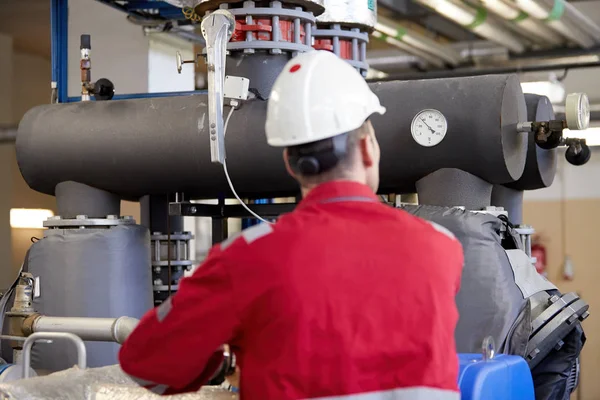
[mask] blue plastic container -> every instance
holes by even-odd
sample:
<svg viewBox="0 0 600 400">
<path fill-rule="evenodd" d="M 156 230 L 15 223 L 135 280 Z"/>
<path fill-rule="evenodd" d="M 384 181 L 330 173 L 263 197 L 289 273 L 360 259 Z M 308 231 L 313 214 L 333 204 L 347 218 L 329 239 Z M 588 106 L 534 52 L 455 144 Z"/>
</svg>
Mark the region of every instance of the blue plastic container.
<svg viewBox="0 0 600 400">
<path fill-rule="evenodd" d="M 489 360 L 483 361 L 481 354 L 459 354 L 460 368 L 458 382 L 461 393 L 461 400 L 535 400 L 533 383 L 530 370 L 525 360 L 521 357 L 500 354 Z"/>
</svg>

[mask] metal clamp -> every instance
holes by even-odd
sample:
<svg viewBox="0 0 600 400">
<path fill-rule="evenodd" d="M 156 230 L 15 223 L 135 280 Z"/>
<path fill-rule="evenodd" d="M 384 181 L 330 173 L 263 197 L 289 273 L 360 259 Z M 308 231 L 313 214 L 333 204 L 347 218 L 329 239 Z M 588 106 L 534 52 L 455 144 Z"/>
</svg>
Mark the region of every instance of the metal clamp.
<svg viewBox="0 0 600 400">
<path fill-rule="evenodd" d="M 22 355 L 23 361 L 23 378 L 26 379 L 30 377 L 31 352 L 33 344 L 39 340 L 56 339 L 66 339 L 71 341 L 75 344 L 77 351 L 78 362 L 77 364 L 80 369 L 85 369 L 87 365 L 87 353 L 85 345 L 82 339 L 78 336 L 72 333 L 54 332 L 38 332 L 31 335 L 26 339 L 23 345 Z"/>
<path fill-rule="evenodd" d="M 209 104 L 209 118 L 211 161 L 223 164 L 225 160 L 224 131 L 223 113 L 225 68 L 226 60 L 227 44 L 232 36 L 235 26 L 235 17 L 228 11 L 223 9 L 219 9 L 207 16 L 201 23 L 201 30 L 207 45 L 208 96 Z"/>
</svg>

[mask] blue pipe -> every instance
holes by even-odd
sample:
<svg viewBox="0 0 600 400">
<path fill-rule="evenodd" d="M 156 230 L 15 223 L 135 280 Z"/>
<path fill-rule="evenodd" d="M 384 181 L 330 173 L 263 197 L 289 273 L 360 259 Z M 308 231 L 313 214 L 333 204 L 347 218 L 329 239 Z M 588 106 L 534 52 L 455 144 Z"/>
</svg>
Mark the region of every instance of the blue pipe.
<svg viewBox="0 0 600 400">
<path fill-rule="evenodd" d="M 205 90 L 199 90 L 197 91 L 168 92 L 148 93 L 119 94 L 116 94 L 113 98 L 113 100 L 140 99 L 138 98 L 154 98 L 167 97 L 184 96 L 204 94 L 208 92 Z M 81 96 L 77 97 L 69 97 L 67 102 L 77 102 L 81 101 Z"/>
<path fill-rule="evenodd" d="M 51 58 L 52 82 L 57 82 L 58 102 L 66 102 L 68 94 L 68 26 L 68 0 L 51 0 Z"/>
<path fill-rule="evenodd" d="M 51 11 L 50 9 L 51 17 L 51 80 L 53 82 L 57 82 L 59 74 L 58 69 L 58 57 L 57 53 L 58 39 L 58 29 L 57 27 L 58 19 L 57 15 L 58 11 L 58 0 L 51 0 Z"/>
</svg>

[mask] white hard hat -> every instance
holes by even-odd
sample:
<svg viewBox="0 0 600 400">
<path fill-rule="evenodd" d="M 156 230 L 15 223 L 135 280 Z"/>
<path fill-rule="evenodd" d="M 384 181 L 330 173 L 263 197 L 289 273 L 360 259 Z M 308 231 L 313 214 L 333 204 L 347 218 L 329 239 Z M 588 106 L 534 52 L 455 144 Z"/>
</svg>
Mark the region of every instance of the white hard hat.
<svg viewBox="0 0 600 400">
<path fill-rule="evenodd" d="M 328 51 L 312 51 L 302 54 L 289 61 L 275 82 L 268 103 L 267 116 L 265 129 L 269 146 L 285 147 L 309 143 L 325 139 L 357 129 L 374 113 L 385 114 L 385 108 L 381 106 L 378 98 L 370 89 L 363 77 L 349 64 Z"/>
</svg>

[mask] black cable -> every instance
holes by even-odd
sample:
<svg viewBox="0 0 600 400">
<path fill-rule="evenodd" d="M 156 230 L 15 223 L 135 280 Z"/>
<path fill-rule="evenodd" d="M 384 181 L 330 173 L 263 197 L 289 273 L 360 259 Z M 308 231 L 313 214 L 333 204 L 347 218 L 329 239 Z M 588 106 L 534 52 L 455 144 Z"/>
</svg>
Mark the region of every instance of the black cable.
<svg viewBox="0 0 600 400">
<path fill-rule="evenodd" d="M 569 68 L 565 68 L 563 75 L 561 77 L 557 77 L 557 81 L 559 82 L 563 82 L 566 77 L 568 76 Z"/>
</svg>

